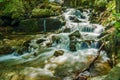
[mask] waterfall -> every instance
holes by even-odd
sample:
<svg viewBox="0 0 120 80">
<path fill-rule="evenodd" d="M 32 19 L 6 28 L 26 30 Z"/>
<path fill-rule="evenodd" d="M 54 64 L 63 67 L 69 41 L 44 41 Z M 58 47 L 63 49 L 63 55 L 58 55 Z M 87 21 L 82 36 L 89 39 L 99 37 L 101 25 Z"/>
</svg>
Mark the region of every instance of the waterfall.
<svg viewBox="0 0 120 80">
<path fill-rule="evenodd" d="M 32 40 L 31 41 L 29 48 L 29 51 L 31 52 L 27 52 L 22 55 L 17 55 L 19 56 L 13 55 L 18 53 L 14 53 L 9 55 L 0 56 L 0 63 L 3 65 L 11 66 L 12 65 L 20 64 L 23 63 L 28 65 L 26 66 L 36 65 L 41 70 L 42 68 L 42 71 L 46 71 L 46 73 L 50 73 L 52 76 L 57 77 L 57 76 L 61 78 L 61 80 L 65 80 L 70 79 L 68 80 L 73 80 L 70 73 L 72 73 L 75 71 L 81 71 L 85 69 L 97 55 L 97 52 L 101 44 L 102 43 L 98 41 L 98 37 L 104 30 L 103 26 L 97 24 L 93 24 L 89 23 L 89 15 L 88 17 L 89 11 L 88 13 L 84 12 L 83 13 L 78 10 L 71 8 L 73 9 L 67 9 L 63 14 L 64 18 L 65 16 L 66 24 L 62 27 L 61 31 L 62 29 L 61 33 L 47 35 L 47 37 L 41 37 L 43 38 L 38 37 Z M 100 63 L 102 61 L 106 63 L 110 59 L 106 56 L 106 52 L 105 51 L 101 51 L 100 54 L 101 58 L 99 59 Z M 44 30 L 46 33 L 46 20 L 44 20 Z M 84 15 L 84 19 L 83 17 Z M 49 80 L 48 78 L 47 80 Z M 97 72 L 96 73 L 97 75 Z"/>
<path fill-rule="evenodd" d="M 44 18 L 44 32 L 46 32 L 46 20 Z"/>
</svg>

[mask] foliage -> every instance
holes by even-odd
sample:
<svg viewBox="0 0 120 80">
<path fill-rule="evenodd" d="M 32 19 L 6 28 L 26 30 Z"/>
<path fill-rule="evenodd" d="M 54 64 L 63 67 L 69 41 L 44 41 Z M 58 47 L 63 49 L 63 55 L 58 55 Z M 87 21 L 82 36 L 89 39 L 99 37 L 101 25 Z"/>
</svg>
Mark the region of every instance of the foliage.
<svg viewBox="0 0 120 80">
<path fill-rule="evenodd" d="M 120 31 L 120 22 L 116 22 L 115 25 L 116 30 Z"/>
<path fill-rule="evenodd" d="M 113 15 L 117 18 L 116 19 L 115 27 L 118 33 L 120 33 L 120 13 L 117 13 Z"/>
<path fill-rule="evenodd" d="M 32 16 L 37 17 L 47 17 L 55 15 L 59 15 L 61 13 L 62 7 L 55 3 L 48 3 L 44 2 L 46 3 L 42 3 L 37 6 L 37 7 L 32 10 Z"/>
<path fill-rule="evenodd" d="M 37 17 L 48 17 L 54 14 L 53 13 L 50 9 L 44 9 L 34 8 L 32 11 L 32 16 Z"/>
<path fill-rule="evenodd" d="M 0 2 L 3 2 L 5 0 L 0 0 Z"/>
<path fill-rule="evenodd" d="M 106 9 L 107 1 L 108 0 L 95 0 L 94 5 L 95 9 L 97 10 L 104 11 Z"/>
<path fill-rule="evenodd" d="M 109 1 L 109 2 L 106 6 L 107 9 L 106 10 L 111 12 L 114 13 L 116 12 L 115 7 L 116 9 L 116 4 L 114 0 L 113 1 Z"/>
<path fill-rule="evenodd" d="M 12 17 L 10 18 L 16 19 L 14 18 L 18 18 L 24 15 L 24 11 L 25 12 L 22 0 L 12 0 L 10 1 L 5 5 L 4 14 L 10 16 Z"/>
</svg>

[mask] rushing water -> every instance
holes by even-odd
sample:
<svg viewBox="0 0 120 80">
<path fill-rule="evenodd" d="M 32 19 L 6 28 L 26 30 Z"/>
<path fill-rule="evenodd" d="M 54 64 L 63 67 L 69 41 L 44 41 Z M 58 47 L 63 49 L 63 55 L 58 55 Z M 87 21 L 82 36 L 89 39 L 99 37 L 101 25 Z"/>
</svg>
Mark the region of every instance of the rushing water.
<svg viewBox="0 0 120 80">
<path fill-rule="evenodd" d="M 101 42 L 100 42 L 98 37 L 104 30 L 103 26 L 97 24 L 93 24 L 89 23 L 89 11 L 83 13 L 78 10 L 74 9 L 68 9 L 61 15 L 64 16 L 66 23 L 60 30 L 61 32 L 58 34 L 50 34 L 49 36 L 41 38 L 36 38 L 32 40 L 31 41 L 28 52 L 26 52 L 22 55 L 20 55 L 15 52 L 13 54 L 0 56 L 0 60 L 1 66 L 12 66 L 20 64 L 28 65 L 22 70 L 22 75 L 28 76 L 23 79 L 28 80 L 69 80 L 73 80 L 74 76 L 73 73 L 76 71 L 81 71 L 88 67 L 89 65 L 92 61 L 98 54 L 97 53 L 98 50 L 101 45 Z M 107 63 L 108 58 L 105 51 L 103 49 L 100 53 L 101 58 L 99 59 L 99 63 Z M 91 72 L 91 74 L 92 76 L 97 75 L 97 72 Z M 37 66 L 37 68 L 35 67 L 33 66 Z M 43 77 L 38 77 L 41 76 Z M 20 79 L 15 79 L 18 80 Z"/>
</svg>

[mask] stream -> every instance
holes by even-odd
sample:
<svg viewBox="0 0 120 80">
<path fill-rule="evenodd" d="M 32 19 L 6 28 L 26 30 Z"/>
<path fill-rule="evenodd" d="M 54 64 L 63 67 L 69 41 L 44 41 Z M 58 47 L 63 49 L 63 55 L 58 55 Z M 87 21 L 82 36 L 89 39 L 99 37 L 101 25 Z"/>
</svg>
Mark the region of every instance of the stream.
<svg viewBox="0 0 120 80">
<path fill-rule="evenodd" d="M 12 53 L 13 54 L 4 55 L 0 56 L 0 67 L 1 71 L 0 73 L 1 77 L 0 80 L 74 80 L 76 73 L 82 71 L 87 68 L 94 59 L 98 54 L 98 51 L 101 45 L 102 45 L 102 41 L 99 40 L 99 36 L 104 32 L 104 28 L 102 25 L 90 23 L 89 18 L 90 12 L 89 10 L 85 10 L 82 12 L 78 10 L 71 8 L 69 8 L 64 11 L 62 15 L 64 18 L 66 22 L 66 24 L 59 29 L 59 33 L 49 34 L 51 35 L 36 38 L 30 41 L 28 49 L 28 51 L 21 55 L 16 52 Z M 89 77 L 92 77 L 105 74 L 110 70 L 110 67 L 108 61 L 109 59 L 105 50 L 103 48 L 100 52 L 100 55 L 98 59 L 95 63 L 93 67 L 90 71 L 91 72 L 86 72 L 83 74 Z M 18 67 L 16 68 L 14 70 L 14 67 Z"/>
</svg>

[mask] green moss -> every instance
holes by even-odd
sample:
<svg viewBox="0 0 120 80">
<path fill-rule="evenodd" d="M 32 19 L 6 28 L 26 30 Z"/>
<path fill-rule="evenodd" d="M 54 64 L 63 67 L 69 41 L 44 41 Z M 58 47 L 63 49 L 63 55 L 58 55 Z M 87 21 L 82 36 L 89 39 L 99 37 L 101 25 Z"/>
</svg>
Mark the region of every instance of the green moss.
<svg viewBox="0 0 120 80">
<path fill-rule="evenodd" d="M 35 17 L 48 17 L 52 15 L 53 15 L 53 14 L 52 10 L 46 9 L 42 9 L 34 8 L 32 11 L 32 16 Z"/>
</svg>

